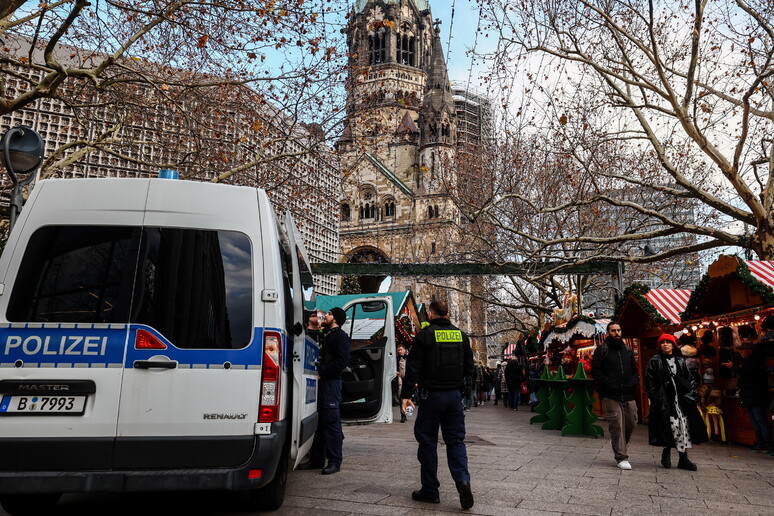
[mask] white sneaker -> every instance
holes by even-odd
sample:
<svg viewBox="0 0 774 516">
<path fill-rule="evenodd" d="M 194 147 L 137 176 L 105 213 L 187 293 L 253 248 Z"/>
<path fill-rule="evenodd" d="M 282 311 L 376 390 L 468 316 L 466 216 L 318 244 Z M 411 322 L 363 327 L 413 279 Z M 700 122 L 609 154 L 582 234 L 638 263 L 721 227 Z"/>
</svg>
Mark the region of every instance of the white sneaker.
<svg viewBox="0 0 774 516">
<path fill-rule="evenodd" d="M 631 470 L 632 468 L 631 464 L 627 461 L 625 460 L 618 463 L 618 467 L 623 470 Z"/>
</svg>

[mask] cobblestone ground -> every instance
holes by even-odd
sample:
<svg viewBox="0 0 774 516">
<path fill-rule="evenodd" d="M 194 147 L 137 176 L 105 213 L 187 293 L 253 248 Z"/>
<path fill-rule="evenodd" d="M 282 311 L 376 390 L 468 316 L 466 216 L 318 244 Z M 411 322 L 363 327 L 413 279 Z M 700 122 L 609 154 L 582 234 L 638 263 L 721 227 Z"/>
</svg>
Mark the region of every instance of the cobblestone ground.
<svg viewBox="0 0 774 516">
<path fill-rule="evenodd" d="M 661 449 L 647 446 L 647 427 L 639 424 L 629 448 L 632 471 L 620 471 L 615 464 L 604 421 L 605 437 L 598 439 L 574 436 L 562 437 L 559 432 L 543 430 L 528 423 L 532 414 L 527 410 L 514 411 L 487 403 L 466 413 L 467 442 L 475 505 L 468 513 L 499 516 L 516 515 L 638 515 L 662 514 L 695 516 L 705 514 L 774 515 L 774 456 L 749 451 L 746 447 L 708 442 L 692 449 L 688 455 L 699 466 L 696 472 L 662 468 L 659 464 Z M 411 491 L 420 487 L 412 420 L 404 424 L 345 427 L 344 462 L 341 473 L 324 477 L 315 471 L 295 471 L 290 475 L 288 498 L 277 515 L 429 515 L 461 512 L 457 494 L 445 463 L 445 448 L 439 445 L 439 477 L 441 481 L 441 504 L 433 505 L 411 501 Z"/>
<path fill-rule="evenodd" d="M 544 431 L 528 422 L 532 414 L 525 409 L 517 412 L 489 404 L 466 413 L 468 451 L 475 505 L 467 514 L 506 516 L 635 515 L 774 515 L 774 457 L 749 451 L 744 447 L 709 442 L 692 449 L 689 456 L 699 466 L 697 472 L 660 468 L 660 450 L 647 445 L 647 428 L 639 424 L 629 448 L 632 471 L 620 471 L 614 462 L 605 423 L 601 422 L 606 434 L 604 438 L 562 437 L 558 431 Z M 278 516 L 419 515 L 461 513 L 456 490 L 445 463 L 445 447 L 439 446 L 441 503 L 429 505 L 411 500 L 411 491 L 420 488 L 412 419 L 406 424 L 345 427 L 344 462 L 341 473 L 325 476 L 316 471 L 295 471 L 290 474 L 287 499 L 281 510 L 269 514 Z M 202 491 L 181 493 L 68 494 L 45 516 L 151 516 L 155 515 L 228 516 L 254 515 L 244 494 Z"/>
</svg>

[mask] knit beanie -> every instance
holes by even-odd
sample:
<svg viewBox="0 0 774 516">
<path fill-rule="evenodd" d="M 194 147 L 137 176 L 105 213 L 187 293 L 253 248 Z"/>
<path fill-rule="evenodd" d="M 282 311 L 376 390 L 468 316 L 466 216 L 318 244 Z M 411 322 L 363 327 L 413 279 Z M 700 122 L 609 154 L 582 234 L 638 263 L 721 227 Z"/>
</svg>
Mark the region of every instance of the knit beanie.
<svg viewBox="0 0 774 516">
<path fill-rule="evenodd" d="M 335 321 L 336 321 L 337 325 L 341 326 L 345 323 L 347 318 L 344 310 L 338 307 L 335 307 L 330 310 L 330 312 L 333 316 Z"/>
</svg>

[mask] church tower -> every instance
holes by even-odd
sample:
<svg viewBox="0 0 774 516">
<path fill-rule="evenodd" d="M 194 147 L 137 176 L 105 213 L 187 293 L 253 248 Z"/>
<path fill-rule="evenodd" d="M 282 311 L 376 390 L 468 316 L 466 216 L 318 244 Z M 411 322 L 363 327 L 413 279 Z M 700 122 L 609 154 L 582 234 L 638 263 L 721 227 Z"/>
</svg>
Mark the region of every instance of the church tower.
<svg viewBox="0 0 774 516">
<path fill-rule="evenodd" d="M 454 167 L 456 130 L 455 108 L 440 36 L 440 21 L 433 21 L 429 0 L 355 0 L 346 31 L 349 54 L 349 73 L 347 81 L 346 125 L 338 145 L 343 170 L 343 192 L 340 204 L 342 260 L 348 262 L 421 263 L 448 263 L 464 253 L 460 235 L 460 214 L 449 194 L 457 187 Z M 390 290 L 413 290 L 418 302 L 429 302 L 433 296 L 441 295 L 449 301 L 452 319 L 464 329 L 480 333 L 482 329 L 470 324 L 471 305 L 469 296 L 458 293 L 469 288 L 470 279 L 428 278 L 435 284 L 442 282 L 453 289 L 432 286 L 420 278 L 395 277 Z M 375 292 L 383 278 L 364 278 L 359 281 L 362 291 Z"/>
</svg>

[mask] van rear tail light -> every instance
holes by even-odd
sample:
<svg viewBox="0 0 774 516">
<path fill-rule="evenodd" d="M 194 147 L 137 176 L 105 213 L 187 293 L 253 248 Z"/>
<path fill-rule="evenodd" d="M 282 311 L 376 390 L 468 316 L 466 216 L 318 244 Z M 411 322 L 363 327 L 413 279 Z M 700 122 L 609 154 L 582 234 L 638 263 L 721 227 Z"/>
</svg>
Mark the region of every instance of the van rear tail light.
<svg viewBox="0 0 774 516">
<path fill-rule="evenodd" d="M 149 332 L 138 328 L 136 335 L 135 344 L 135 349 L 167 349 L 167 346 L 155 336 Z"/>
<path fill-rule="evenodd" d="M 280 387 L 282 356 L 282 340 L 281 335 L 277 332 L 264 332 L 264 347 L 260 399 L 259 417 L 257 422 L 264 423 L 275 422 L 279 420 L 280 404 Z"/>
</svg>

